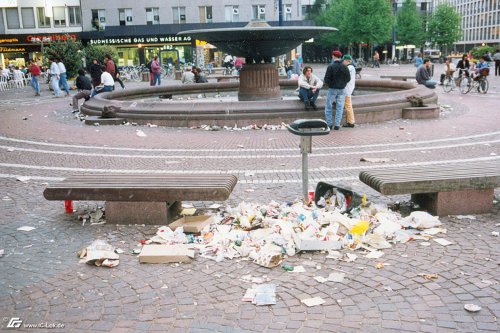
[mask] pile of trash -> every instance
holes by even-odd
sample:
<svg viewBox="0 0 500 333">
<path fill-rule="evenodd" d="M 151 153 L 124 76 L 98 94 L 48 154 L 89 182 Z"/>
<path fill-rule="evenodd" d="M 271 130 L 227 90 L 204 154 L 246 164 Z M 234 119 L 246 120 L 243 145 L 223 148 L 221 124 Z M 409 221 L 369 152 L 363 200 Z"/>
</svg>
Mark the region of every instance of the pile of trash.
<svg viewBox="0 0 500 333">
<path fill-rule="evenodd" d="M 308 205 L 300 201 L 289 203 L 280 203 L 273 201 L 266 205 L 242 202 L 236 207 L 227 207 L 213 216 L 207 216 L 212 222 L 204 226 L 198 234 L 185 233 L 182 225 L 176 225 L 175 230 L 168 226 L 161 226 L 155 235 L 144 244 L 157 244 L 176 245 L 198 249 L 201 256 L 220 262 L 225 259 L 242 258 L 249 258 L 259 265 L 269 268 L 279 266 L 287 256 L 292 256 L 301 251 L 329 251 L 329 256 L 340 260 L 353 261 L 358 257 L 350 251 L 362 250 L 367 258 L 380 258 L 384 254 L 382 250 L 391 248 L 395 244 L 419 239 L 426 241 L 432 239 L 444 246 L 452 243 L 444 239 L 433 237 L 439 233 L 446 233 L 446 229 L 441 228 L 441 223 L 438 218 L 422 211 L 415 211 L 403 218 L 398 212 L 393 212 L 384 205 L 366 202 L 366 199 L 358 206 L 347 211 L 347 205 L 343 199 L 327 200 L 322 198 L 321 203 L 325 204 L 324 209 L 313 204 Z"/>
</svg>

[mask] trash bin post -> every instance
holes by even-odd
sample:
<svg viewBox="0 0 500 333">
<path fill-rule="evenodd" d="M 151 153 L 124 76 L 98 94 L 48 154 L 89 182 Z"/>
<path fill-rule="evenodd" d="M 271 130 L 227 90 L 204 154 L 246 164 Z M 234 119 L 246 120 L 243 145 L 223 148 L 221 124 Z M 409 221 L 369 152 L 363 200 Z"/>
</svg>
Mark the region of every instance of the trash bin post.
<svg viewBox="0 0 500 333">
<path fill-rule="evenodd" d="M 320 119 L 299 119 L 288 125 L 287 124 L 287 129 L 293 134 L 301 136 L 300 147 L 302 158 L 302 181 L 303 199 L 306 203 L 308 200 L 308 154 L 312 152 L 312 136 L 329 134 L 329 128 L 325 121 Z"/>
</svg>

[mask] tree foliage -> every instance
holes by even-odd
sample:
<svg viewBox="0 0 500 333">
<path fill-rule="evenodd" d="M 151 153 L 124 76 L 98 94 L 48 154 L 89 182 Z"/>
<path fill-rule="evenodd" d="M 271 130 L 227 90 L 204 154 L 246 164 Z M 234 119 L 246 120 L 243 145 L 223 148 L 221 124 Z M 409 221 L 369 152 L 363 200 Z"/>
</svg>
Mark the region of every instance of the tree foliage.
<svg viewBox="0 0 500 333">
<path fill-rule="evenodd" d="M 75 41 L 68 34 L 66 40 L 57 40 L 52 42 L 44 48 L 44 54 L 45 58 L 54 58 L 61 59 L 65 65 L 68 78 L 75 77 L 79 68 L 81 67 L 82 63 L 82 54 L 81 52 L 83 48 L 80 41 Z"/>
<path fill-rule="evenodd" d="M 400 10 L 398 10 L 396 20 L 396 31 L 397 39 L 401 44 L 406 45 L 410 44 L 419 46 L 422 45 L 425 40 L 425 32 L 423 24 L 423 19 L 416 6 L 416 2 L 413 0 L 405 0 Z"/>
<path fill-rule="evenodd" d="M 104 62 L 104 57 L 107 53 L 108 54 L 112 57 L 112 59 L 116 60 L 118 55 L 117 51 L 115 47 L 110 45 L 90 45 L 85 48 L 85 58 L 88 69 L 93 62 L 93 59 L 97 59 L 102 65 Z"/>
<path fill-rule="evenodd" d="M 458 41 L 461 35 L 461 16 L 456 11 L 454 7 L 448 4 L 444 3 L 437 6 L 428 23 L 428 40 L 440 46 L 451 47 L 454 42 Z"/>
<path fill-rule="evenodd" d="M 351 20 L 353 16 L 353 0 L 336 0 L 316 17 L 315 15 L 315 20 L 316 24 L 323 26 L 335 27 L 339 31 L 322 35 L 319 39 L 319 43 L 330 48 L 334 45 L 340 45 L 347 46 L 356 41 L 351 29 Z"/>
<path fill-rule="evenodd" d="M 491 46 L 485 45 L 483 46 L 478 46 L 474 47 L 471 51 L 471 53 L 474 58 L 475 59 L 479 59 L 480 57 L 485 55 L 488 51 L 492 54 L 494 53 L 494 48 Z"/>
<path fill-rule="evenodd" d="M 356 42 L 362 42 L 367 43 L 370 45 L 381 44 L 391 39 L 391 36 L 394 19 L 390 2 L 386 0 L 351 0 L 353 3 L 352 17 L 350 19 L 350 23 L 353 36 L 355 36 Z"/>
</svg>

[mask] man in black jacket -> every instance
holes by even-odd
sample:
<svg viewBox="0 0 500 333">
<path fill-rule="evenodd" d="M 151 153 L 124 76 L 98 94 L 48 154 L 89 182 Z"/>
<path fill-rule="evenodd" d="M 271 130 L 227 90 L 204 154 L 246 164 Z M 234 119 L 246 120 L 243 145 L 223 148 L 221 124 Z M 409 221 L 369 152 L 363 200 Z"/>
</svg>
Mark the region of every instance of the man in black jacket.
<svg viewBox="0 0 500 333">
<path fill-rule="evenodd" d="M 350 79 L 350 75 L 349 70 L 346 65 L 343 64 L 341 58 L 343 54 L 339 51 L 333 51 L 332 55 L 333 57 L 333 63 L 328 66 L 324 79 L 324 84 L 329 87 L 325 107 L 325 113 L 326 121 L 329 127 L 332 128 L 332 105 L 335 100 L 336 108 L 335 120 L 333 130 L 340 130 L 340 123 L 342 118 L 345 100 L 345 88 Z"/>
<path fill-rule="evenodd" d="M 86 77 L 85 72 L 83 69 L 79 69 L 78 72 L 78 76 L 76 80 L 76 86 L 78 90 L 78 93 L 73 96 L 73 100 L 71 105 L 73 106 L 73 111 L 71 112 L 75 113 L 79 111 L 78 100 L 84 98 L 87 100 L 89 99 L 91 94 L 92 86 L 89 79 Z"/>
</svg>

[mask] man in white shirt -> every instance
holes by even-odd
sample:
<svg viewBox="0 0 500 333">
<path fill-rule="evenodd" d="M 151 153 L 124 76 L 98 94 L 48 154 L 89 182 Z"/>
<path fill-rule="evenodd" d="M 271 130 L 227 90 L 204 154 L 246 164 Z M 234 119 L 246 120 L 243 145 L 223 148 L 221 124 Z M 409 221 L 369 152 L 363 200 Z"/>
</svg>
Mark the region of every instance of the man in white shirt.
<svg viewBox="0 0 500 333">
<path fill-rule="evenodd" d="M 320 89 L 323 87 L 323 81 L 313 74 L 312 73 L 313 69 L 309 66 L 305 66 L 303 70 L 303 74 L 301 74 L 298 80 L 299 90 L 299 96 L 301 100 L 305 103 L 305 110 L 308 111 L 311 107 L 315 110 L 317 110 L 317 107 L 315 103 L 318 97 Z"/>
<path fill-rule="evenodd" d="M 56 98 L 62 97 L 61 95 L 61 91 L 59 87 L 59 79 L 60 71 L 55 58 L 49 58 L 50 64 L 51 84 Z"/>
<path fill-rule="evenodd" d="M 101 83 L 100 85 L 96 86 L 91 96 L 92 97 L 100 93 L 105 92 L 109 92 L 114 90 L 114 80 L 112 76 L 109 72 L 105 71 L 105 66 L 102 66 Z"/>
<path fill-rule="evenodd" d="M 70 96 L 69 89 L 70 91 L 67 81 L 66 67 L 65 66 L 61 59 L 58 59 L 57 65 L 59 69 L 59 84 L 62 85 L 63 88 L 66 93 L 66 96 Z"/>
</svg>

